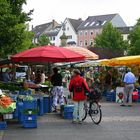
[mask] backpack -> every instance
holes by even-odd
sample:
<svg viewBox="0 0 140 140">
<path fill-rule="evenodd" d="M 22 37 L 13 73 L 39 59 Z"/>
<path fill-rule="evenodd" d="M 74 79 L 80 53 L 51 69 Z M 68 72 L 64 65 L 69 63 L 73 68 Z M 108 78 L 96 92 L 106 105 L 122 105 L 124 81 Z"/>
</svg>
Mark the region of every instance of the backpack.
<svg viewBox="0 0 140 140">
<path fill-rule="evenodd" d="M 78 80 L 80 81 L 75 81 L 74 88 L 75 92 L 81 92 L 83 89 L 83 84 L 82 80 Z"/>
</svg>

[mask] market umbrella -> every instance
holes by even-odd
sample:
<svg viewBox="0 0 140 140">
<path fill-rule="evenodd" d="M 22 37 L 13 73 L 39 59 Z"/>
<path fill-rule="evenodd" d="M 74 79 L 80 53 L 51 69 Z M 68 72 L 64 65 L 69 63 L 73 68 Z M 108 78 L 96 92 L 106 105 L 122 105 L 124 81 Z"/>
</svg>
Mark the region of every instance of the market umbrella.
<svg viewBox="0 0 140 140">
<path fill-rule="evenodd" d="M 105 66 L 110 66 L 110 63 L 109 65 L 110 61 L 109 59 L 103 59 L 100 61 L 100 65 Z"/>
<path fill-rule="evenodd" d="M 86 59 L 90 60 L 94 60 L 99 58 L 100 57 L 96 54 L 85 48 L 76 46 L 66 46 L 68 47 L 64 47 L 70 50 L 74 51 L 85 56 L 86 58 Z"/>
<path fill-rule="evenodd" d="M 114 66 L 118 66 L 127 65 L 140 64 L 140 55 L 135 55 L 137 56 L 129 56 L 121 57 L 110 59 L 109 65 Z"/>
<path fill-rule="evenodd" d="M 85 56 L 82 55 L 73 51 L 69 50 L 65 48 L 53 46 L 41 46 L 39 47 L 33 48 L 22 52 L 12 56 L 11 59 L 12 61 L 17 62 L 40 62 L 38 63 L 45 62 L 73 62 L 78 61 L 85 60 Z"/>
</svg>

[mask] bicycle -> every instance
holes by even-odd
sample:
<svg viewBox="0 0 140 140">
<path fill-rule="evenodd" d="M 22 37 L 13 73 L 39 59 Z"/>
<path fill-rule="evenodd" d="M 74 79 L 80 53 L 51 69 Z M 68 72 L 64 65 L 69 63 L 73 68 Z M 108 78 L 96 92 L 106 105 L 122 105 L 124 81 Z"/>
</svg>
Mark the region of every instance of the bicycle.
<svg viewBox="0 0 140 140">
<path fill-rule="evenodd" d="M 87 100 L 84 104 L 84 110 L 83 108 L 84 112 L 84 113 L 82 121 L 84 121 L 87 117 L 88 114 L 90 116 L 92 121 L 96 124 L 98 125 L 101 121 L 102 119 L 102 115 L 101 104 L 100 106 L 99 101 L 101 97 L 101 93 L 99 93 L 96 89 L 95 88 L 93 92 L 94 92 L 89 98 L 89 103 L 88 105 Z M 96 93 L 98 92 L 98 94 Z"/>
</svg>

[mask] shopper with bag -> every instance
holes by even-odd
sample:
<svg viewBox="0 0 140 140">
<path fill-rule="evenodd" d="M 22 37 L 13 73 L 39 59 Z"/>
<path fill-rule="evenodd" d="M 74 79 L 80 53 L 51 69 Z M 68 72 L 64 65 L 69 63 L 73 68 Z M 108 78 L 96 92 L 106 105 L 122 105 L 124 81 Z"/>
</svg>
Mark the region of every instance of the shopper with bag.
<svg viewBox="0 0 140 140">
<path fill-rule="evenodd" d="M 80 71 L 77 69 L 73 71 L 73 77 L 70 82 L 69 87 L 69 91 L 72 92 L 72 98 L 74 102 L 74 106 L 73 119 L 73 123 L 79 122 L 77 123 L 82 123 L 82 119 L 84 106 L 84 101 L 87 99 L 86 92 L 90 92 L 90 90 L 87 84 L 85 79 L 84 78 L 80 76 Z"/>
</svg>

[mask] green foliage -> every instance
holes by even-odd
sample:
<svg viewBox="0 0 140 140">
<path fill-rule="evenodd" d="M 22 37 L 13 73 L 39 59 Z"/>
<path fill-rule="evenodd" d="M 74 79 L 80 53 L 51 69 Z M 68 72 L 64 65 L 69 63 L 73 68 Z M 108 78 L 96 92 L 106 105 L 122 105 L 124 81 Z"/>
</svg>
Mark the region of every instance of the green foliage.
<svg viewBox="0 0 140 140">
<path fill-rule="evenodd" d="M 140 20 L 139 18 L 134 28 L 130 33 L 129 37 L 130 43 L 129 51 L 128 54 L 131 55 L 140 55 Z"/>
<path fill-rule="evenodd" d="M 49 37 L 46 35 L 44 34 L 40 36 L 39 39 L 39 44 L 40 46 L 49 45 L 51 44 Z"/>
<path fill-rule="evenodd" d="M 128 47 L 128 43 L 127 41 L 123 41 L 123 38 L 121 34 L 118 30 L 117 28 L 113 27 L 114 26 L 110 23 L 107 23 L 103 28 L 102 33 L 97 35 L 95 39 L 95 46 L 98 47 L 104 48 L 112 51 L 123 51 Z"/>
<path fill-rule="evenodd" d="M 28 13 L 23 12 L 22 9 L 23 4 L 26 4 L 26 0 L 0 0 L 0 37 L 0 50 L 1 48 L 0 58 L 3 58 L 8 56 L 9 55 L 16 53 L 20 51 L 29 48 L 26 45 L 26 44 L 30 45 L 25 40 L 26 40 L 30 33 L 30 32 L 26 30 L 26 22 L 31 20 L 30 15 L 31 15 L 33 11 L 31 11 Z M 25 46 L 24 44 L 25 43 Z"/>
</svg>

